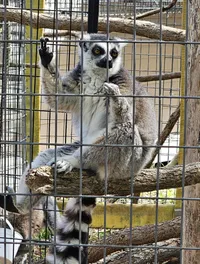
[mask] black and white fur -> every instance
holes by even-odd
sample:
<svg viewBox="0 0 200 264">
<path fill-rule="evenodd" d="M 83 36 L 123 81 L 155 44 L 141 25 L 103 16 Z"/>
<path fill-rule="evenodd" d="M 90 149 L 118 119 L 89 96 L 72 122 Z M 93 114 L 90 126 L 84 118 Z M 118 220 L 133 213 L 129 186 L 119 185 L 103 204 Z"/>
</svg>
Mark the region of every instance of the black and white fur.
<svg viewBox="0 0 200 264">
<path fill-rule="evenodd" d="M 77 146 L 70 152 L 67 146 L 59 147 L 56 149 L 57 154 L 55 160 L 55 150 L 49 149 L 39 154 L 32 164 L 32 168 L 36 168 L 43 165 L 50 165 L 57 169 L 58 172 L 69 172 L 74 168 L 81 168 L 96 170 L 101 180 L 107 177 L 122 178 L 137 174 L 145 165 L 149 161 L 154 144 L 157 137 L 157 130 L 155 114 L 153 104 L 144 88 L 136 81 L 133 85 L 132 77 L 123 67 L 121 63 L 121 54 L 125 44 L 120 42 L 119 38 L 110 38 L 107 44 L 107 35 L 95 34 L 86 34 L 80 42 L 79 53 L 80 60 L 76 67 L 71 71 L 62 76 L 56 66 L 56 58 L 47 46 L 48 39 L 41 39 L 41 48 L 39 52 L 41 59 L 41 73 L 42 89 L 46 96 L 46 100 L 51 108 L 63 111 L 71 111 L 73 114 L 73 126 L 77 135 L 82 139 L 82 152 Z M 15 204 L 19 211 L 24 213 L 28 211 L 30 204 L 29 198 L 26 195 L 30 193 L 25 183 L 26 171 L 23 175 L 20 183 L 18 193 L 23 195 L 17 195 Z M 67 252 L 65 263 L 79 263 L 75 257 L 74 262 L 69 262 L 70 250 L 67 246 L 61 247 L 57 246 L 56 251 L 59 262 L 61 252 Z M 67 225 L 65 230 L 62 224 L 58 232 L 58 241 L 61 241 L 63 232 L 68 234 Z M 33 196 L 37 198 L 32 199 L 32 204 L 43 201 L 39 197 Z M 65 225 L 68 222 L 67 217 L 61 222 Z M 52 264 L 52 256 L 48 259 Z M 72 200 L 76 205 L 78 200 Z M 78 212 L 75 208 L 73 212 Z M 54 96 L 55 92 L 58 96 Z M 84 250 L 81 251 L 84 255 Z"/>
<path fill-rule="evenodd" d="M 86 34 L 80 44 L 79 51 L 80 61 L 74 69 L 63 76 L 61 76 L 57 67 L 55 58 L 46 45 L 48 39 L 41 39 L 42 46 L 40 50 L 41 64 L 41 78 L 43 91 L 46 95 L 46 100 L 51 108 L 56 108 L 63 111 L 72 111 L 73 115 L 73 124 L 76 134 L 82 138 L 82 157 L 80 157 L 80 149 L 77 149 L 72 155 L 68 155 L 52 159 L 48 165 L 55 166 L 59 172 L 63 171 L 68 172 L 75 168 L 80 168 L 91 169 L 97 171 L 101 179 L 105 179 L 105 174 L 109 177 L 119 178 L 130 177 L 132 171 L 135 175 L 148 162 L 157 136 L 157 128 L 154 108 L 152 102 L 148 97 L 146 90 L 137 82 L 133 85 L 132 78 L 128 72 L 122 67 L 121 60 L 121 54 L 124 44 L 117 38 L 110 39 L 110 43 L 106 43 L 107 39 L 107 35 L 95 34 Z M 95 54 L 95 49 L 100 49 L 99 55 Z M 82 135 L 80 133 L 80 123 L 82 126 Z M 57 99 L 54 95 L 56 91 L 58 95 Z M 105 144 L 111 146 L 106 148 Z M 83 94 L 82 98 L 78 95 Z M 125 98 L 123 95 L 130 96 Z M 92 146 L 83 146 L 87 144 Z"/>
<path fill-rule="evenodd" d="M 92 212 L 96 204 L 95 198 L 84 198 L 80 199 L 76 198 L 71 198 L 68 203 L 66 207 L 65 212 L 62 217 L 58 223 L 57 233 L 56 237 L 55 246 L 56 247 L 52 246 L 46 260 L 47 260 L 47 263 L 52 264 L 56 263 L 59 264 L 87 264 L 87 253 L 88 235 L 88 231 L 89 225 L 92 221 Z M 54 258 L 56 254 L 56 259 Z"/>
<path fill-rule="evenodd" d="M 45 93 L 47 102 L 51 108 L 63 111 L 71 111 L 73 114 L 73 126 L 77 135 L 82 139 L 82 157 L 80 157 L 80 149 L 77 145 L 71 147 L 67 146 L 57 147 L 56 154 L 54 149 L 48 149 L 38 155 L 31 165 L 32 169 L 44 165 L 55 166 L 58 172 L 64 171 L 68 172 L 75 168 L 80 168 L 91 169 L 97 171 L 101 179 L 108 177 L 121 178 L 128 177 L 139 172 L 145 165 L 149 161 L 157 135 L 157 127 L 154 106 L 145 89 L 136 81 L 133 85 L 132 77 L 122 65 L 121 60 L 121 55 L 124 45 L 119 38 L 110 38 L 107 44 L 107 35 L 95 34 L 86 34 L 80 42 L 79 51 L 79 55 L 80 59 L 76 67 L 71 71 L 62 76 L 56 66 L 56 58 L 47 46 L 47 39 L 41 39 L 41 48 L 39 52 L 41 59 L 41 79 L 43 92 Z M 29 190 L 25 183 L 28 167 L 20 179 L 18 193 L 22 195 L 16 195 L 15 205 L 20 212 L 26 213 L 30 207 Z M 41 198 L 35 196 L 31 198 L 33 205 Z M 94 54 L 95 47 L 101 50 L 99 55 Z M 113 58 L 113 50 L 115 55 L 118 55 Z M 57 96 L 53 96 L 56 92 Z"/>
</svg>

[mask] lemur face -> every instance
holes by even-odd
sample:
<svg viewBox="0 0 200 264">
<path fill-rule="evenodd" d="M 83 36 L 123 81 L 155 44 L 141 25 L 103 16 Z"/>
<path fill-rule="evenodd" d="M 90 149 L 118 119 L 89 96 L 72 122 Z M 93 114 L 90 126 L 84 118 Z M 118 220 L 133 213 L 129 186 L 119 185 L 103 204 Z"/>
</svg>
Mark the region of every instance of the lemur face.
<svg viewBox="0 0 200 264">
<path fill-rule="evenodd" d="M 121 63 L 121 52 L 126 43 L 120 43 L 116 42 L 122 40 L 118 38 L 112 38 L 108 39 L 115 42 L 111 42 L 107 43 L 107 37 L 106 35 L 98 34 L 88 34 L 83 37 L 82 42 L 80 42 L 80 47 L 79 54 L 82 62 L 83 68 L 83 70 L 90 70 L 99 68 L 107 70 L 108 68 L 110 73 L 114 73 L 118 71 L 120 69 Z"/>
</svg>

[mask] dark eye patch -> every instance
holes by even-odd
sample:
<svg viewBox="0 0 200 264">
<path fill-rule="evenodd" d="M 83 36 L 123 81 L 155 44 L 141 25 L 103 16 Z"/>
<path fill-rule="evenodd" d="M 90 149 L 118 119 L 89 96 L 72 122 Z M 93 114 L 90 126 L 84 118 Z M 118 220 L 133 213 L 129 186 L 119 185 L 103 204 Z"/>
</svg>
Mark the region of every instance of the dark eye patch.
<svg viewBox="0 0 200 264">
<path fill-rule="evenodd" d="M 101 47 L 97 45 L 95 45 L 92 50 L 93 55 L 97 56 L 105 54 L 105 50 Z"/>
<path fill-rule="evenodd" d="M 110 55 L 111 55 L 113 59 L 117 58 L 118 54 L 119 54 L 117 50 L 114 48 L 110 51 Z"/>
</svg>

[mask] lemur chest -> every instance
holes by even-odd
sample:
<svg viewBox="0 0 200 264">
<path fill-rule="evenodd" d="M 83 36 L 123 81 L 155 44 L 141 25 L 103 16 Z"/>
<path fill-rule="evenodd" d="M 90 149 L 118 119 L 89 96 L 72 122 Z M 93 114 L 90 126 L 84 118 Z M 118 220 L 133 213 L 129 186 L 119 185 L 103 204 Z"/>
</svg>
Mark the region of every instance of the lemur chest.
<svg viewBox="0 0 200 264">
<path fill-rule="evenodd" d="M 82 135 L 84 143 L 89 143 L 93 141 L 98 137 L 103 136 L 105 133 L 106 129 L 110 130 L 112 125 L 109 119 L 108 109 L 106 105 L 105 97 L 103 97 L 100 91 L 102 86 L 104 85 L 104 80 L 97 78 L 93 78 L 86 76 L 83 80 L 83 94 L 86 95 L 82 97 L 82 103 L 80 103 L 80 107 L 79 116 L 77 122 L 79 124 L 82 118 Z"/>
<path fill-rule="evenodd" d="M 106 126 L 108 126 L 108 130 L 110 128 L 110 124 L 109 115 L 107 115 L 105 99 L 102 97 L 88 97 L 83 99 L 82 108 L 82 125 L 83 137 L 85 142 L 91 142 L 91 140 L 95 139 L 100 136 L 103 136 L 106 130 Z"/>
<path fill-rule="evenodd" d="M 83 93 L 86 94 L 96 94 L 99 90 L 104 84 L 105 81 L 104 78 L 100 78 L 100 76 L 92 75 L 91 76 L 84 74 L 83 77 L 83 84 L 82 89 L 83 87 Z"/>
</svg>

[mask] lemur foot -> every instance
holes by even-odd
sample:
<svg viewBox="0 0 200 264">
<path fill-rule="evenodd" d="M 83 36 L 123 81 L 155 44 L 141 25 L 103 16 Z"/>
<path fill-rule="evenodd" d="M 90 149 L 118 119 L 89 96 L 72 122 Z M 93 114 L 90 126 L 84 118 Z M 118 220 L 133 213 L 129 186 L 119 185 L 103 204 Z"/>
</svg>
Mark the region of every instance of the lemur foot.
<svg viewBox="0 0 200 264">
<path fill-rule="evenodd" d="M 50 63 L 53 57 L 53 53 L 51 52 L 49 52 L 49 47 L 47 47 L 47 42 L 50 40 L 47 38 L 40 38 L 41 48 L 39 49 L 39 53 L 41 60 L 41 64 L 46 68 L 48 68 L 48 66 Z"/>
<path fill-rule="evenodd" d="M 63 159 L 57 159 L 56 163 L 54 159 L 52 159 L 47 165 L 52 167 L 52 168 L 56 169 L 58 173 L 64 172 L 66 173 L 70 172 L 73 168 L 72 164 L 67 160 Z"/>
<path fill-rule="evenodd" d="M 109 83 L 105 82 L 103 86 L 100 90 L 100 92 L 106 95 L 115 96 L 115 95 L 119 95 L 120 93 L 118 85 L 111 83 Z"/>
</svg>

